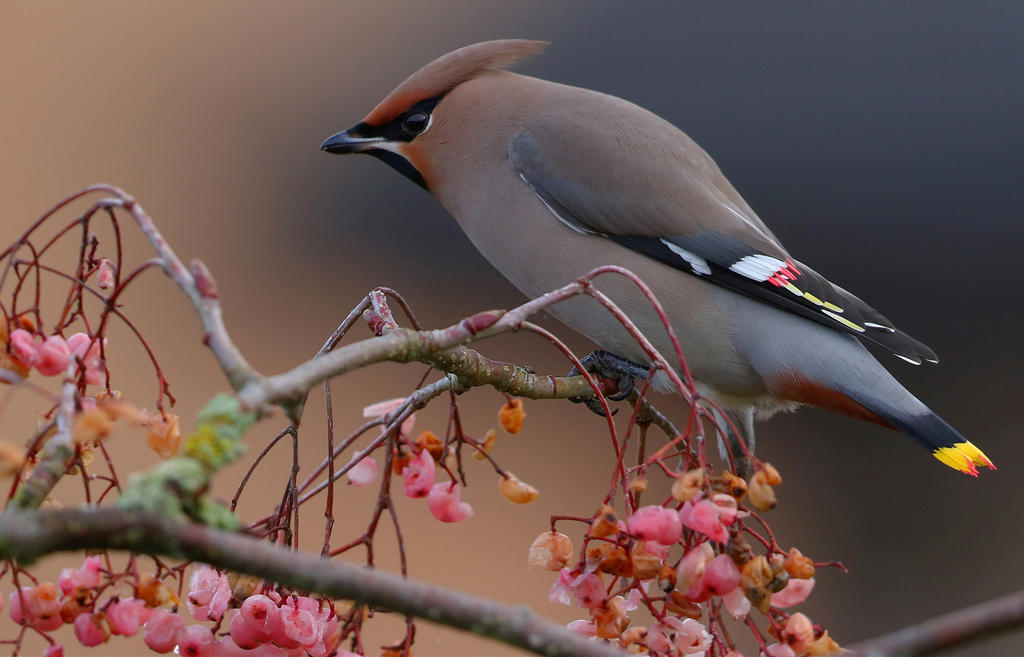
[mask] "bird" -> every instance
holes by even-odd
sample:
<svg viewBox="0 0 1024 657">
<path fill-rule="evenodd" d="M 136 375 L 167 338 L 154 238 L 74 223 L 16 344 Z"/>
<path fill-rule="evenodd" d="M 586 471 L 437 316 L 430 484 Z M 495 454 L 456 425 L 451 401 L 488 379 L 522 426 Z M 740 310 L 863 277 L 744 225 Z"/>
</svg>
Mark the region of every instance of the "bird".
<svg viewBox="0 0 1024 657">
<path fill-rule="evenodd" d="M 506 39 L 471 44 L 434 59 L 403 81 L 356 124 L 325 139 L 320 149 L 333 154 L 368 153 L 430 192 L 451 215 L 481 254 L 525 295 L 532 298 L 559 287 L 600 266 L 612 264 L 631 270 L 649 285 L 662 304 L 686 356 L 688 368 L 700 394 L 714 402 L 753 441 L 754 421 L 808 404 L 891 428 L 912 436 L 943 464 L 972 476 L 994 463 L 976 446 L 909 392 L 862 343 L 871 343 L 912 364 L 938 363 L 934 351 L 900 330 L 876 310 L 789 253 L 698 144 L 670 122 L 637 105 L 616 96 L 515 73 L 510 69 L 545 50 L 546 41 Z M 599 346 L 590 362 L 626 377 L 647 373 L 651 360 L 618 321 L 591 299 L 578 297 L 548 308 L 549 313 Z M 630 281 L 616 277 L 601 285 L 662 354 L 673 353 L 670 339 L 648 301 Z M 667 378 L 660 371 L 651 383 L 664 388 Z"/>
</svg>

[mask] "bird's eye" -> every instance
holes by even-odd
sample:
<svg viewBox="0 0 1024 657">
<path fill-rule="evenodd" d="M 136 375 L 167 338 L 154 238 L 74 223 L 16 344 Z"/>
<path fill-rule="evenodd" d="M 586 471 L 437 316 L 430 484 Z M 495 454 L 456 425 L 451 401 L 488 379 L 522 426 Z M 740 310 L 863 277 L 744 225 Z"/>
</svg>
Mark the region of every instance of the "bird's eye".
<svg viewBox="0 0 1024 657">
<path fill-rule="evenodd" d="M 402 123 L 402 127 L 406 132 L 417 134 L 425 130 L 429 122 L 429 116 L 423 112 L 418 111 L 411 112 L 404 117 Z"/>
</svg>

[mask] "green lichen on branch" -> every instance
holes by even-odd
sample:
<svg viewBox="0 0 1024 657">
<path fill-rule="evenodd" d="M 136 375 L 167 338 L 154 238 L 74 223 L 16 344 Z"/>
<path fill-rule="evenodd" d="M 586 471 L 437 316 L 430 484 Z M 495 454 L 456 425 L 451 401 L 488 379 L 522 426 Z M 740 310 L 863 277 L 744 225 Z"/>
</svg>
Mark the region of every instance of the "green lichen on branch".
<svg viewBox="0 0 1024 657">
<path fill-rule="evenodd" d="M 243 412 L 237 399 L 229 395 L 219 394 L 212 399 L 198 415 L 196 431 L 185 440 L 183 452 L 184 457 L 193 459 L 212 472 L 236 460 L 244 453 L 245 447 L 241 439 L 245 432 L 256 420 L 256 414 L 248 412 Z"/>
<path fill-rule="evenodd" d="M 241 411 L 240 405 L 233 397 L 221 394 L 214 397 L 198 415 L 196 431 L 186 439 L 182 455 L 164 462 L 145 472 L 133 475 L 119 498 L 118 507 L 125 511 L 156 513 L 181 522 L 191 520 L 222 529 L 235 530 L 239 525 L 237 518 L 222 504 L 209 497 L 208 493 L 211 477 L 215 471 L 239 458 L 246 449 L 241 439 L 245 432 L 255 422 L 255 415 Z"/>
</svg>

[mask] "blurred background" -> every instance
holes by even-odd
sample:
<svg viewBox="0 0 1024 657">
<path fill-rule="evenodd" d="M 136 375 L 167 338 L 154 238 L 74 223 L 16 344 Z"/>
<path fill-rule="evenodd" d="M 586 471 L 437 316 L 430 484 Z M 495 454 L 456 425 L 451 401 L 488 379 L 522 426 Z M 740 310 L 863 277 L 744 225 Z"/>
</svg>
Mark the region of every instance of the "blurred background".
<svg viewBox="0 0 1024 657">
<path fill-rule="evenodd" d="M 317 150 L 323 138 L 356 122 L 400 81 L 430 59 L 470 42 L 511 36 L 551 40 L 547 54 L 523 67 L 525 73 L 623 96 L 669 119 L 702 145 L 793 254 L 865 299 L 942 356 L 938 367 L 913 368 L 893 358 L 884 361 L 908 387 L 986 451 L 1001 468 L 974 480 L 944 468 L 910 440 L 875 426 L 811 409 L 760 425 L 758 452 L 786 477 L 771 521 L 780 539 L 819 560 L 842 559 L 851 572 L 822 571 L 805 611 L 846 644 L 1021 588 L 1022 443 L 1019 439 L 1022 291 L 1019 260 L 1024 234 L 1020 213 L 1024 175 L 1024 5 L 1012 2 L 723 2 L 372 2 L 241 3 L 6 3 L 0 23 L 0 198 L 0 243 L 9 243 L 41 212 L 72 191 L 99 180 L 120 185 L 139 199 L 183 258 L 202 257 L 218 279 L 228 327 L 252 363 L 266 374 L 281 371 L 312 355 L 349 309 L 375 284 L 401 290 L 426 326 L 443 327 L 479 309 L 515 306 L 522 297 L 482 259 L 432 197 L 372 158 L 332 158 Z M 495 453 L 503 465 L 541 489 L 538 502 L 514 508 L 498 496 L 493 472 L 474 462 L 466 495 L 477 515 L 458 525 L 440 525 L 419 502 L 400 500 L 413 576 L 531 607 L 563 623 L 581 614 L 545 601 L 552 575 L 525 569 L 527 547 L 553 513 L 590 514 L 608 484 L 612 456 L 601 420 L 565 402 L 531 402 L 523 434 L 501 440 Z M 201 345 L 199 324 L 177 289 L 154 272 L 123 298 L 165 366 L 186 427 L 204 400 L 228 386 Z M 363 404 L 408 393 L 424 368 L 384 366 L 340 380 L 334 387 L 339 431 L 358 425 Z M 152 405 L 154 385 L 141 351 L 126 335 L 109 347 L 116 385 L 141 405 Z M 568 370 L 563 358 L 536 338 L 517 336 L 482 344 L 484 353 L 556 374 Z M 423 623 L 416 655 L 508 655 L 515 651 Z M 279 499 L 288 449 L 273 458 L 239 508 L 251 520 Z M 483 388 L 462 396 L 467 432 L 480 436 L 495 423 L 501 396 Z M 371 492 L 344 490 L 335 537 L 356 537 L 367 522 Z M 311 467 L 324 451 L 322 396 L 313 396 L 301 437 L 303 465 Z M 0 436 L 20 443 L 39 399 L 18 392 L 0 419 Z M 137 431 L 113 436 L 122 473 L 156 462 Z M 1024 650 L 1023 632 L 949 654 L 1012 655 Z M 319 549 L 321 510 L 313 502 L 305 521 L 307 549 Z M 444 403 L 417 415 L 417 427 L 444 432 Z M 270 419 L 249 434 L 254 452 L 282 426 Z M 386 622 L 370 636 L 380 644 L 400 637 L 400 626 Z M 379 546 L 381 567 L 398 568 L 386 531 Z M 240 475 L 237 469 L 222 475 L 218 492 L 228 499 Z M 131 654 L 139 648 L 123 640 L 104 645 L 103 654 Z M 150 254 L 130 228 L 129 251 L 140 261 Z M 591 349 L 583 338 L 558 329 L 581 354 Z"/>
</svg>

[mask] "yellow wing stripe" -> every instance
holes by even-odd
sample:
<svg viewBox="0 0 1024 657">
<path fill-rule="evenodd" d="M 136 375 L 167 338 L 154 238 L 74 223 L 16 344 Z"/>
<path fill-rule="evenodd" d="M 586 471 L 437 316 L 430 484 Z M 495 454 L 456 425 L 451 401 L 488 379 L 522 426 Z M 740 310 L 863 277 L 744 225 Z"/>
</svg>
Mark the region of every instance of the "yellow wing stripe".
<svg viewBox="0 0 1024 657">
<path fill-rule="evenodd" d="M 784 282 L 783 287 L 792 293 L 797 296 L 803 296 L 804 292 L 791 283 L 787 282 Z"/>
<path fill-rule="evenodd" d="M 804 298 L 818 306 L 824 306 L 824 302 L 820 299 L 814 295 L 808 292 L 804 292 L 803 295 Z"/>
<path fill-rule="evenodd" d="M 826 309 L 822 309 L 821 312 L 838 322 L 851 329 L 858 332 L 864 332 L 865 328 L 860 326 L 857 324 Z"/>
</svg>

